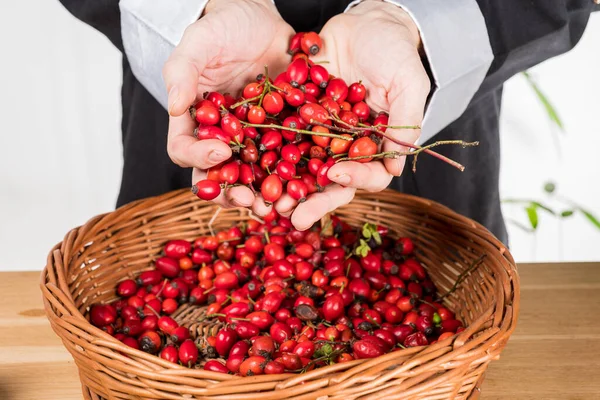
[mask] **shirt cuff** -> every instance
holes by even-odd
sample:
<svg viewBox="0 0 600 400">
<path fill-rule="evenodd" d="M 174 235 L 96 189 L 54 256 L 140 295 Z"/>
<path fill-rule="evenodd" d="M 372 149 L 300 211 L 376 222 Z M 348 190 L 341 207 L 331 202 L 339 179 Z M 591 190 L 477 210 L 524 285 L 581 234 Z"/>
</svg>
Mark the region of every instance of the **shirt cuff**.
<svg viewBox="0 0 600 400">
<path fill-rule="evenodd" d="M 199 19 L 209 0 L 181 0 L 173 1 L 121 0 L 119 4 L 121 13 L 121 28 L 125 53 L 134 75 L 142 84 L 159 102 L 163 107 L 167 108 L 167 93 L 162 74 L 162 68 L 175 47 L 180 41 L 186 28 Z"/>
<path fill-rule="evenodd" d="M 383 0 L 401 7 L 409 14 L 418 27 L 434 80 L 434 91 L 426 108 L 419 142 L 424 143 L 463 114 L 472 98 L 481 85 L 494 58 L 484 18 L 475 0 Z M 346 10 L 361 2 L 363 0 L 354 0 Z"/>
</svg>

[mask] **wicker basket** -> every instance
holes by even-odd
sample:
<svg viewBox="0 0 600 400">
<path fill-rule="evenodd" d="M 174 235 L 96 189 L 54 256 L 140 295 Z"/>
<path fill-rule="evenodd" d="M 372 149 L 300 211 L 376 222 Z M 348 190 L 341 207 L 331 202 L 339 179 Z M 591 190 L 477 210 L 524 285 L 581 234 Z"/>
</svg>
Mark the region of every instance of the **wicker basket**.
<svg viewBox="0 0 600 400">
<path fill-rule="evenodd" d="M 178 191 L 126 205 L 114 212 L 95 217 L 83 226 L 73 230 L 50 252 L 41 284 L 46 312 L 53 328 L 73 357 L 78 367 L 85 399 L 278 399 L 476 399 L 489 361 L 498 357 L 515 327 L 519 304 L 519 283 L 514 261 L 504 246 L 480 225 L 434 202 L 390 191 L 375 194 L 359 193 L 351 204 L 337 210 L 336 214 L 352 225 L 361 225 L 367 221 L 388 225 L 392 234 L 412 237 L 418 250 L 418 254 L 441 293 L 449 290 L 460 273 L 483 254 L 487 254 L 485 261 L 445 301 L 469 327 L 460 334 L 430 346 L 406 349 L 369 360 L 357 360 L 321 368 L 302 374 L 264 375 L 244 378 L 196 369 L 188 369 L 128 347 L 88 322 L 85 315 L 90 304 L 114 300 L 116 283 L 151 267 L 151 261 L 159 255 L 166 240 L 177 238 L 194 239 L 209 232 L 208 223 L 216 209 L 215 205 L 198 200 L 187 191 Z M 249 217 L 246 210 L 232 209 L 221 211 L 214 225 L 216 229 L 228 227 Z M 193 322 L 193 317 L 202 311 L 185 308 L 178 312 L 178 318 Z M 205 333 L 211 326 L 191 324 L 194 333 Z"/>
</svg>

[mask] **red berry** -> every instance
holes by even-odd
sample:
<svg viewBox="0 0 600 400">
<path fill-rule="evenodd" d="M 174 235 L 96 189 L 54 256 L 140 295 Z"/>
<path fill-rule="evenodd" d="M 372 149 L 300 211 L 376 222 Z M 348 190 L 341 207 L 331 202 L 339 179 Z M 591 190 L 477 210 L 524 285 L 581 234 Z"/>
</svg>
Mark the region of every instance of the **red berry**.
<svg viewBox="0 0 600 400">
<path fill-rule="evenodd" d="M 120 282 L 117 288 L 117 294 L 120 296 L 125 297 L 129 297 L 133 296 L 136 292 L 138 288 L 137 284 L 134 280 L 130 279 Z"/>
<path fill-rule="evenodd" d="M 304 59 L 298 58 L 288 65 L 287 72 L 287 76 L 290 82 L 293 87 L 297 87 L 305 83 L 308 77 L 309 71 L 308 64 Z"/>
<path fill-rule="evenodd" d="M 169 278 L 173 278 L 179 275 L 181 269 L 177 260 L 169 257 L 159 257 L 155 262 L 155 268 L 159 271 L 165 276 Z"/>
<path fill-rule="evenodd" d="M 230 185 L 236 183 L 239 177 L 240 170 L 239 165 L 235 160 L 222 166 L 219 175 L 219 179 L 222 183 L 226 183 Z"/>
<path fill-rule="evenodd" d="M 350 103 L 354 104 L 360 102 L 364 100 L 366 95 L 366 89 L 364 85 L 360 82 L 355 82 L 350 85 L 348 89 L 348 94 L 346 100 Z"/>
<path fill-rule="evenodd" d="M 202 125 L 216 125 L 219 121 L 221 117 L 219 111 L 215 106 L 209 105 L 203 105 L 195 110 L 195 118 L 198 123 Z"/>
<path fill-rule="evenodd" d="M 308 194 L 308 187 L 302 180 L 298 179 L 293 179 L 288 182 L 286 188 L 286 192 L 294 199 L 301 203 L 305 201 Z"/>
<path fill-rule="evenodd" d="M 326 89 L 329 78 L 329 74 L 327 70 L 323 66 L 319 65 L 315 65 L 310 68 L 310 77 L 313 83 L 314 83 L 321 88 Z"/>
<path fill-rule="evenodd" d="M 195 344 L 192 340 L 188 339 L 180 345 L 178 354 L 180 362 L 187 367 L 191 367 L 195 364 L 199 354 L 198 349 Z"/>
<path fill-rule="evenodd" d="M 301 38 L 300 43 L 302 51 L 306 54 L 315 55 L 317 54 L 322 46 L 322 42 L 318 34 L 314 32 L 306 32 Z"/>
<path fill-rule="evenodd" d="M 326 110 L 321 105 L 313 103 L 309 103 L 304 105 L 300 108 L 299 114 L 303 121 L 307 124 L 312 124 L 314 121 L 322 123 L 326 123 L 328 120 L 328 114 Z"/>
<path fill-rule="evenodd" d="M 344 312 L 344 305 L 341 295 L 336 294 L 327 298 L 324 303 L 322 307 L 323 316 L 327 321 L 332 322 L 341 316 Z"/>
<path fill-rule="evenodd" d="M 237 117 L 230 113 L 226 113 L 221 119 L 221 128 L 225 133 L 231 137 L 239 136 L 242 132 L 242 127 L 241 123 Z"/>
<path fill-rule="evenodd" d="M 224 95 L 220 93 L 216 92 L 211 92 L 207 94 L 206 100 L 207 100 L 213 103 L 213 104 L 217 109 L 221 107 L 221 106 L 225 106 L 226 100 Z"/>
<path fill-rule="evenodd" d="M 267 363 L 265 358 L 260 356 L 252 356 L 242 362 L 240 366 L 239 371 L 242 376 L 249 376 L 260 375 L 264 373 L 264 369 Z"/>
<path fill-rule="evenodd" d="M 339 78 L 335 78 L 330 80 L 325 90 L 325 94 L 331 98 L 338 103 L 341 103 L 345 101 L 348 94 L 348 87 L 346 83 L 343 79 Z"/>
<path fill-rule="evenodd" d="M 301 50 L 301 41 L 304 34 L 303 32 L 299 32 L 292 36 L 290 40 L 288 48 L 288 52 L 291 56 Z"/>
<path fill-rule="evenodd" d="M 214 181 L 205 179 L 197 182 L 192 188 L 192 192 L 198 196 L 201 200 L 209 201 L 214 199 L 219 196 L 220 192 L 221 192 L 221 188 L 219 183 Z"/>
<path fill-rule="evenodd" d="M 219 361 L 215 360 L 210 360 L 205 363 L 205 364 L 203 368 L 205 370 L 214 372 L 225 373 L 225 374 L 229 373 L 229 369 Z"/>
<path fill-rule="evenodd" d="M 224 328 L 219 330 L 216 337 L 215 348 L 219 355 L 223 357 L 227 357 L 232 347 L 237 341 L 237 334 L 233 329 L 229 328 Z"/>
<path fill-rule="evenodd" d="M 178 350 L 174 345 L 169 345 L 165 347 L 164 347 L 162 351 L 160 352 L 160 356 L 161 358 L 176 364 L 178 364 L 179 361 Z"/>
<path fill-rule="evenodd" d="M 251 105 L 247 115 L 248 122 L 249 122 L 253 124 L 263 124 L 266 118 L 266 114 L 265 110 L 261 107 L 257 105 L 253 105 L 252 107 Z"/>
<path fill-rule="evenodd" d="M 289 105 L 293 107 L 297 107 L 305 103 L 305 93 L 301 90 L 297 88 L 292 87 L 290 90 L 285 93 L 285 100 Z"/>
<path fill-rule="evenodd" d="M 363 163 L 370 162 L 373 158 L 367 157 L 377 153 L 377 144 L 368 137 L 363 137 L 354 141 L 350 147 L 348 153 L 348 157 L 352 158 L 359 157 L 365 157 L 354 160 Z"/>
<path fill-rule="evenodd" d="M 295 178 L 296 173 L 296 169 L 295 164 L 291 163 L 292 162 L 282 160 L 277 164 L 276 171 L 279 176 L 283 179 L 286 180 L 290 180 Z"/>
<path fill-rule="evenodd" d="M 278 175 L 272 174 L 267 177 L 263 182 L 261 186 L 261 193 L 264 199 L 267 204 L 272 203 L 278 200 L 281 196 L 283 191 L 283 187 L 281 179 Z"/>
<path fill-rule="evenodd" d="M 242 95 L 245 99 L 248 99 L 253 98 L 258 96 L 263 93 L 264 87 L 264 86 L 257 82 L 252 82 L 248 84 L 247 84 L 244 89 Z"/>
<path fill-rule="evenodd" d="M 280 94 L 276 92 L 267 93 L 264 97 L 262 105 L 267 113 L 274 115 L 279 114 L 283 110 L 284 106 L 284 101 Z"/>
</svg>

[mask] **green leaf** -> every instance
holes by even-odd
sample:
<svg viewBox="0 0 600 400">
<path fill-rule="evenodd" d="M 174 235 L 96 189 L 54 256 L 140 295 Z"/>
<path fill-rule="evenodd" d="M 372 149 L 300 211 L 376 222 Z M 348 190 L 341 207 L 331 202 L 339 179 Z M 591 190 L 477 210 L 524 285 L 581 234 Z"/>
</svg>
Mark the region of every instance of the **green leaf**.
<svg viewBox="0 0 600 400">
<path fill-rule="evenodd" d="M 556 188 L 556 185 L 552 182 L 547 182 L 544 186 L 544 190 L 548 193 L 550 194 L 554 192 Z"/>
<path fill-rule="evenodd" d="M 545 211 L 553 215 L 556 215 L 556 212 L 547 206 L 543 205 L 543 204 L 536 201 L 532 201 L 531 204 L 535 206 L 537 208 L 543 209 Z"/>
<path fill-rule="evenodd" d="M 371 237 L 371 231 L 367 229 L 369 228 L 364 227 L 362 231 L 363 238 L 364 237 L 368 239 L 372 238 Z"/>
<path fill-rule="evenodd" d="M 375 242 L 379 245 L 383 244 L 382 243 L 382 240 L 380 235 L 378 231 L 374 231 L 372 235 L 375 240 Z"/>
<path fill-rule="evenodd" d="M 571 216 L 575 213 L 574 212 L 573 210 L 565 210 L 560 213 L 561 218 L 566 218 Z"/>
<path fill-rule="evenodd" d="M 526 211 L 529 219 L 530 224 L 533 230 L 536 230 L 538 225 L 538 218 L 537 207 L 533 204 L 525 208 Z"/>
<path fill-rule="evenodd" d="M 524 71 L 523 74 L 530 85 L 536 94 L 538 98 L 546 110 L 547 113 L 550 120 L 554 122 L 560 129 L 560 130 L 564 131 L 564 128 L 561 119 L 560 119 L 556 110 L 545 95 L 534 81 L 527 71 Z"/>
<path fill-rule="evenodd" d="M 599 229 L 600 229 L 600 221 L 590 212 L 581 208 L 579 208 L 579 211 L 583 213 L 586 218 L 594 225 Z"/>
</svg>

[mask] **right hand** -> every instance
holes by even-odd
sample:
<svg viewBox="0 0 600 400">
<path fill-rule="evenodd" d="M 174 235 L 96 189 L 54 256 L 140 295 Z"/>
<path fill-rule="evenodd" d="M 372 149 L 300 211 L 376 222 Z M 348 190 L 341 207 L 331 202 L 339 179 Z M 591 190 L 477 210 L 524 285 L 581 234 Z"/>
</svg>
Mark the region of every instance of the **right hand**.
<svg viewBox="0 0 600 400">
<path fill-rule="evenodd" d="M 168 93 L 169 130 L 167 151 L 173 162 L 182 167 L 193 167 L 193 183 L 206 178 L 206 170 L 231 157 L 231 150 L 228 145 L 218 140 L 198 140 L 192 135 L 196 124 L 187 110 L 207 91 L 215 91 L 236 93 L 268 66 L 272 77 L 284 70 L 288 61 L 286 54 L 289 39 L 295 32 L 282 18 L 271 0 L 210 0 L 206 7 L 204 16 L 186 29 L 181 41 L 165 64 L 163 74 Z M 224 207 L 250 207 L 259 215 L 264 215 L 270 211 L 260 196 L 255 196 L 247 186 L 236 186 L 224 191 L 213 201 Z"/>
</svg>

